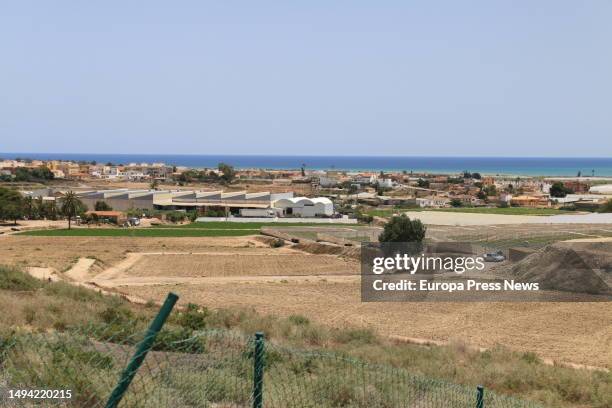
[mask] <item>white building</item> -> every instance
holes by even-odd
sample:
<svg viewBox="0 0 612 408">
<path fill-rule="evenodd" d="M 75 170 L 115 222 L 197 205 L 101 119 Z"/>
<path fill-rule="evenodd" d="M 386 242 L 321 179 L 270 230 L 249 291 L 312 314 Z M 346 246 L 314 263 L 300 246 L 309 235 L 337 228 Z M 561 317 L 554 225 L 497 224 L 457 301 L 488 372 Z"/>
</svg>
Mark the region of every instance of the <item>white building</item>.
<svg viewBox="0 0 612 408">
<path fill-rule="evenodd" d="M 273 207 L 276 208 L 281 209 L 284 215 L 292 215 L 302 217 L 331 216 L 334 214 L 333 202 L 329 199 L 324 197 L 311 198 L 303 197 L 295 197 L 291 198 L 284 198 L 274 202 Z"/>
<path fill-rule="evenodd" d="M 393 180 L 391 179 L 379 179 L 377 182 L 378 186 L 384 188 L 392 188 L 393 186 Z"/>
<path fill-rule="evenodd" d="M 319 178 L 319 185 L 322 187 L 332 187 L 337 186 L 340 182 L 339 178 L 335 176 L 323 175 L 322 174 Z"/>
<path fill-rule="evenodd" d="M 589 193 L 598 194 L 612 194 L 612 184 L 607 184 L 603 185 L 597 185 L 593 186 L 589 189 Z"/>
<path fill-rule="evenodd" d="M 440 207 L 444 207 L 448 205 L 450 201 L 447 197 L 431 196 L 427 196 L 429 197 L 415 198 L 415 204 L 422 208 L 429 207 L 433 207 L 435 208 Z"/>
</svg>

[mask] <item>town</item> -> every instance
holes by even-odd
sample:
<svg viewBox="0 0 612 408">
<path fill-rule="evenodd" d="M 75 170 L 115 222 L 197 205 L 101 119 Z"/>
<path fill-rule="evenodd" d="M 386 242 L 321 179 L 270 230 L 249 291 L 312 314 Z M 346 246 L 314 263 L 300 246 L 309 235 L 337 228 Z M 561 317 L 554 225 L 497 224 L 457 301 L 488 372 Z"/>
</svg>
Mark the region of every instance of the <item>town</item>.
<svg viewBox="0 0 612 408">
<path fill-rule="evenodd" d="M 431 174 L 408 171 L 390 172 L 359 172 L 336 170 L 310 170 L 304 165 L 294 170 L 237 169 L 221 162 L 217 168 L 194 169 L 162 163 L 99 164 L 95 162 L 51 161 L 16 159 L 0 161 L 0 180 L 4 186 L 17 188 L 23 196 L 36 200 L 44 207 L 56 207 L 66 193 L 72 191 L 80 199 L 89 215 L 127 225 L 128 218 L 156 211 L 179 219 L 218 220 L 264 220 L 326 222 L 369 222 L 403 209 L 476 209 L 522 214 L 551 214 L 574 211 L 593 212 L 611 212 L 612 179 L 591 176 L 561 177 L 539 177 L 496 175 L 485 175 L 467 170 L 456 174 Z M 46 215 L 53 218 L 59 215 L 56 211 L 47 211 Z M 31 210 L 25 217 L 37 217 Z"/>
</svg>

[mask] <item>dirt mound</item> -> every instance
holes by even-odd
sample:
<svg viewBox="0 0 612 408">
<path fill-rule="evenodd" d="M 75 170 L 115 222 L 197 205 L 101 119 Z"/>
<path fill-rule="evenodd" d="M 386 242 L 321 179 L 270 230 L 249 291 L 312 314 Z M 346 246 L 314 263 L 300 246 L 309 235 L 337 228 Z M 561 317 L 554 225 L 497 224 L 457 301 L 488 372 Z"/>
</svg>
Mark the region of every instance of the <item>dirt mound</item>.
<svg viewBox="0 0 612 408">
<path fill-rule="evenodd" d="M 609 273 L 604 269 L 599 268 L 612 256 L 610 252 L 606 253 L 579 245 L 569 245 L 561 243 L 548 246 L 538 252 L 528 256 L 510 268 L 510 274 L 523 281 L 540 283 L 541 288 L 582 293 L 612 295 L 612 290 Z"/>
</svg>

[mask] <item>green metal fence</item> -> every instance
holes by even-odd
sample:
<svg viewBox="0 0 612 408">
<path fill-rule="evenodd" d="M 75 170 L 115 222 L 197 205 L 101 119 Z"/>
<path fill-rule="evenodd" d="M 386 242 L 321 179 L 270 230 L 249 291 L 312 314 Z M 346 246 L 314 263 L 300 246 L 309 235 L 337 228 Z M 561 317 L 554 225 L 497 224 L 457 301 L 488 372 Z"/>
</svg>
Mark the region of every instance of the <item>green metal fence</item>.
<svg viewBox="0 0 612 408">
<path fill-rule="evenodd" d="M 170 297 L 158 316 L 145 333 L 125 335 L 113 325 L 85 329 L 39 333 L 16 331 L 5 333 L 0 337 L 0 406 L 105 407 L 209 407 L 213 408 L 246 407 L 266 408 L 317 407 L 400 407 L 422 408 L 447 407 L 537 407 L 532 403 L 499 395 L 492 392 L 413 375 L 406 370 L 370 364 L 344 355 L 289 348 L 265 339 L 263 332 L 250 336 L 227 330 L 211 330 L 192 332 L 186 337 L 159 331 L 175 300 Z M 23 389 L 71 390 L 71 399 L 9 399 L 9 390 Z"/>
</svg>

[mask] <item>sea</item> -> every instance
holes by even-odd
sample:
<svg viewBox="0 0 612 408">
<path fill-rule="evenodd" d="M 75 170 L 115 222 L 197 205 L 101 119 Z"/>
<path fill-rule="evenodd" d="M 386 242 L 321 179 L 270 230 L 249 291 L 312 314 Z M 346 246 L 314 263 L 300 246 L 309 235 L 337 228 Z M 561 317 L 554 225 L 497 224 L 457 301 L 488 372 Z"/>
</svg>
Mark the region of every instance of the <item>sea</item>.
<svg viewBox="0 0 612 408">
<path fill-rule="evenodd" d="M 13 159 L 17 158 L 47 160 L 68 160 L 118 164 L 162 162 L 166 164 L 194 168 L 214 168 L 221 162 L 229 164 L 239 169 L 253 168 L 270 169 L 298 169 L 303 166 L 308 170 L 385 171 L 403 171 L 419 173 L 457 173 L 467 171 L 490 175 L 557 176 L 576 177 L 579 173 L 583 176 L 598 176 L 612 177 L 612 158 L 567 158 L 557 157 L 553 158 L 535 157 L 436 157 L 414 156 L 317 156 L 282 155 L 222 155 L 130 154 L 73 153 L 36 153 L 21 152 L 17 153 L 0 153 L 1 159 Z"/>
</svg>

